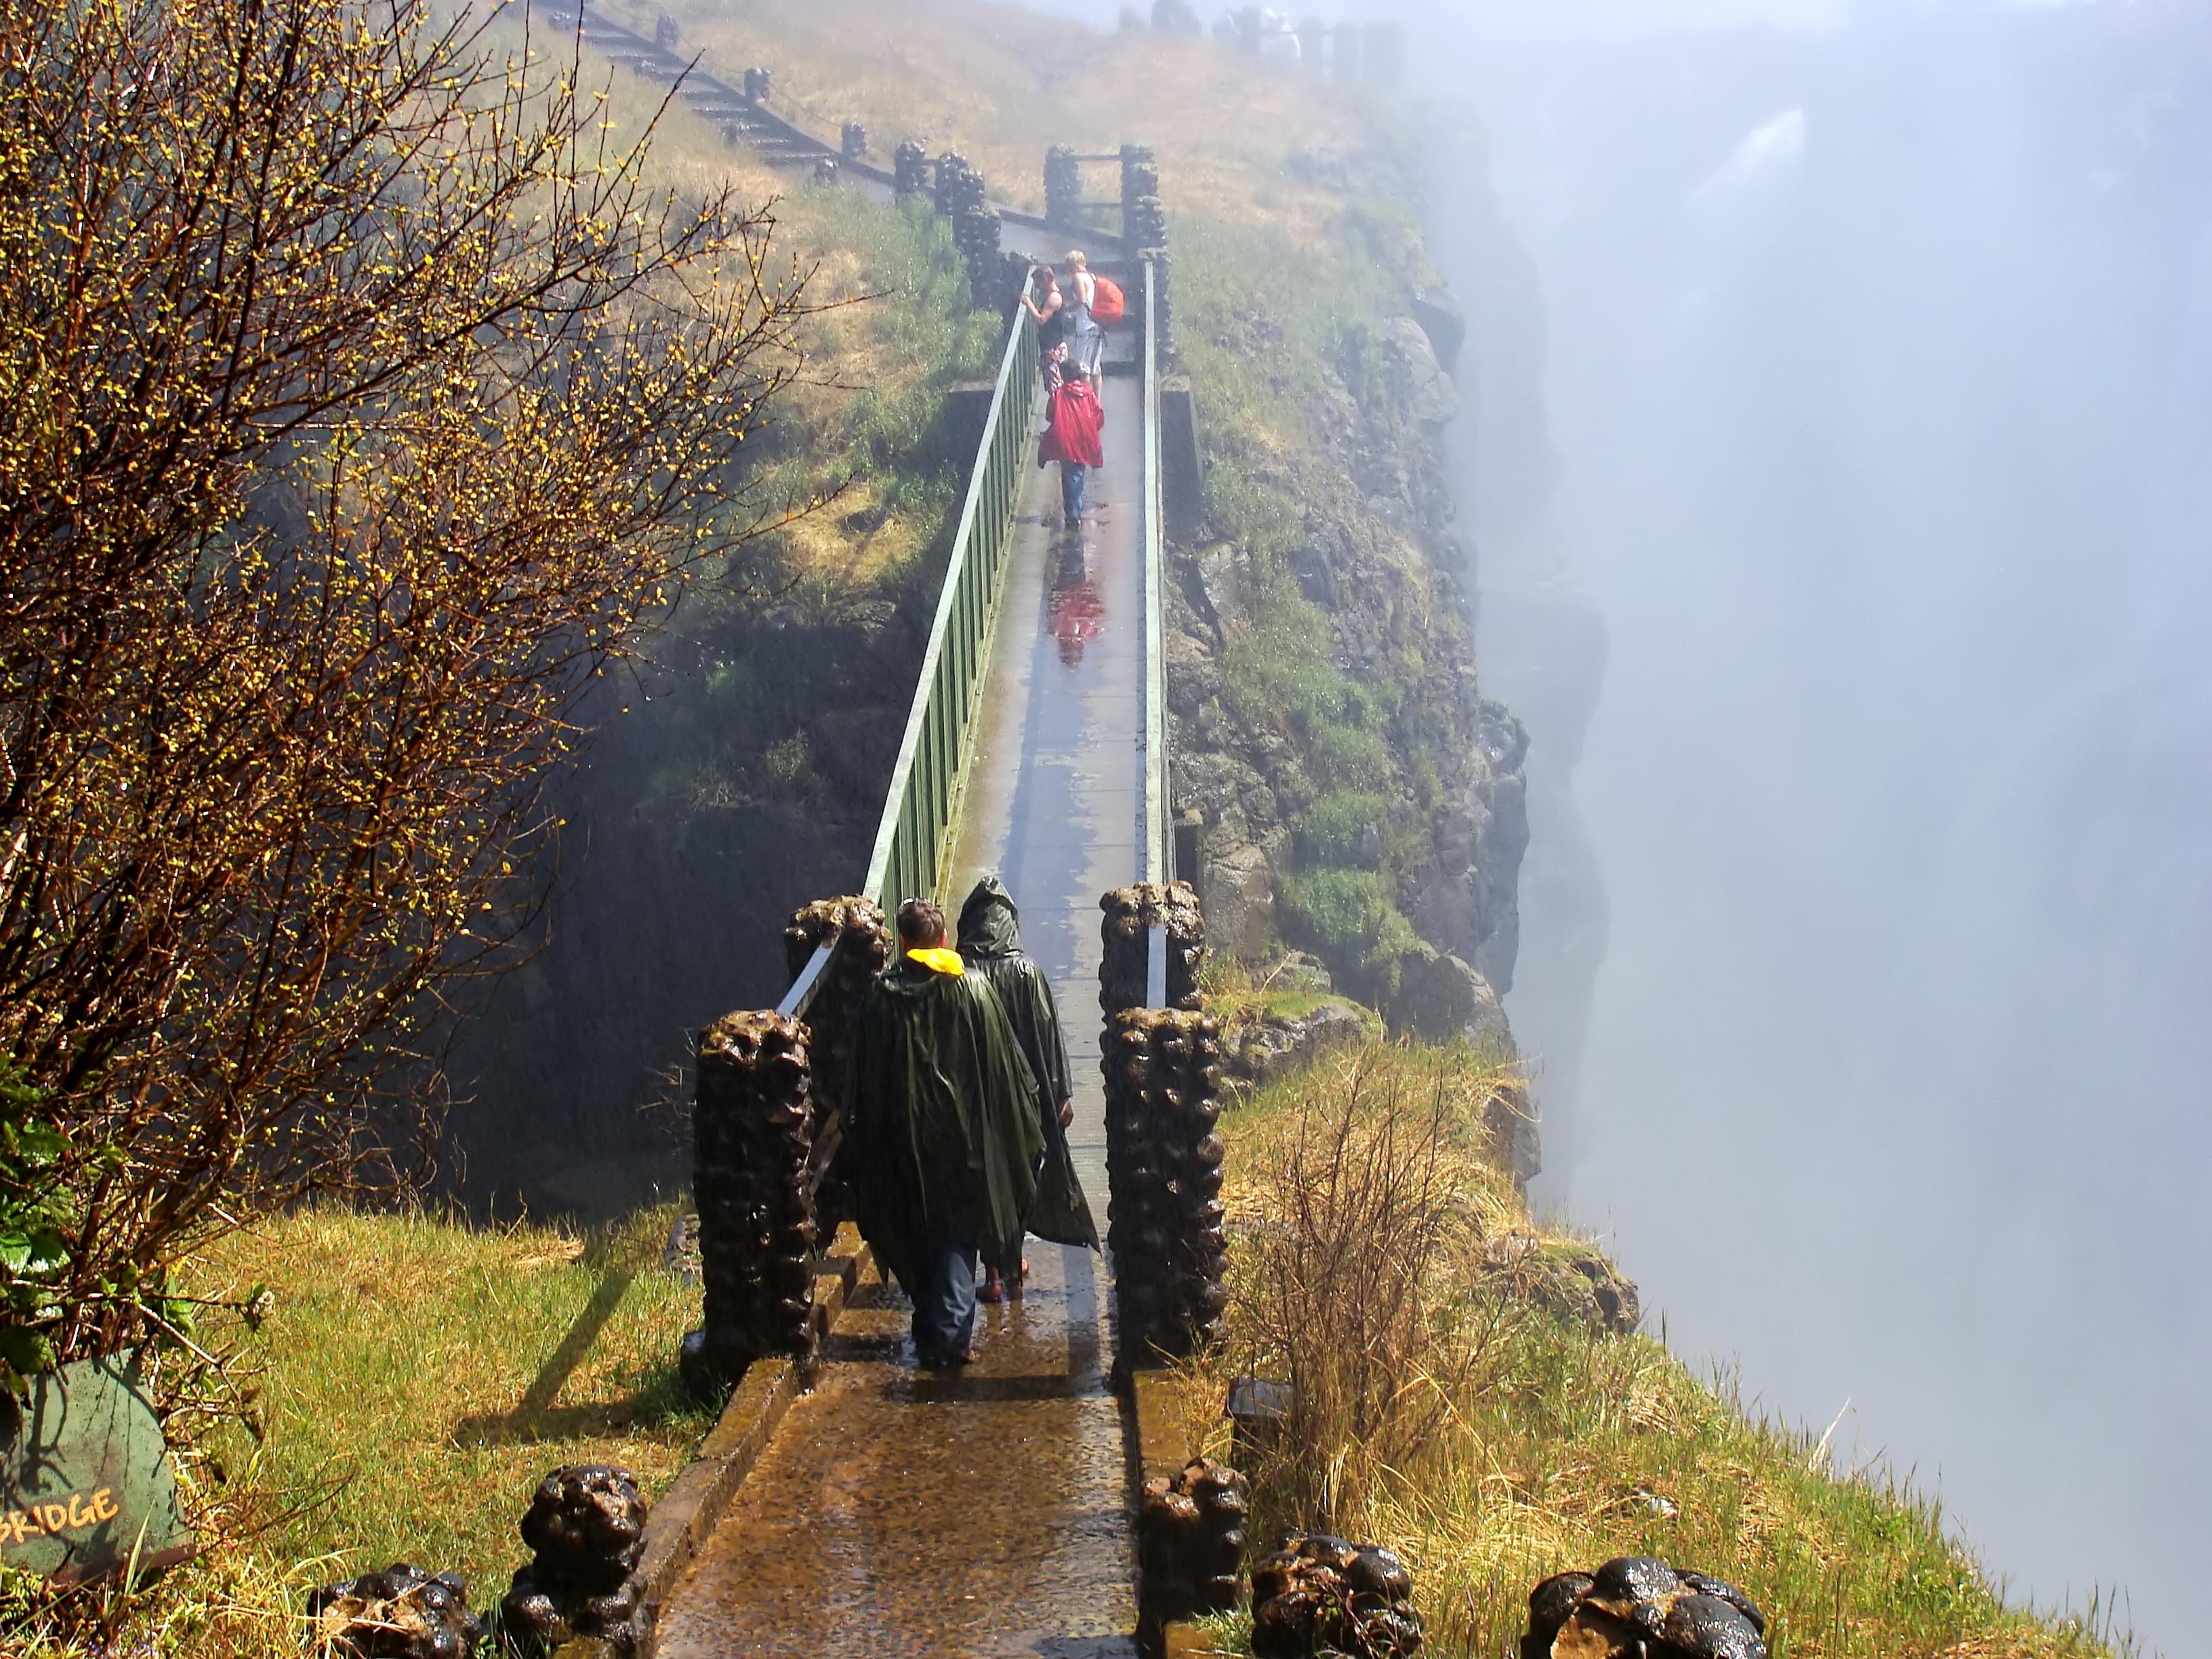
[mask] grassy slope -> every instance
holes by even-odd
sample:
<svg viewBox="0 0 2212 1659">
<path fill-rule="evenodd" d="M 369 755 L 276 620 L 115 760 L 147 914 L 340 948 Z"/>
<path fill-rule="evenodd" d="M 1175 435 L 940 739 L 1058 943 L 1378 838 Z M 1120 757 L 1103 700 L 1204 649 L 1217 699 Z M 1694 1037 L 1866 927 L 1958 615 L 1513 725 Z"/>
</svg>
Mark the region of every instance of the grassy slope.
<svg viewBox="0 0 2212 1659">
<path fill-rule="evenodd" d="M 1226 1452 L 1218 1413 L 1228 1375 L 1297 1376 L 1305 1394 L 1322 1399 L 1294 1455 L 1257 1472 L 1256 1505 L 1263 1520 L 1316 1523 L 1393 1546 L 1407 1557 L 1438 1655 L 1496 1655 L 1518 1640 L 1528 1587 L 1547 1575 L 1628 1553 L 1652 1553 L 1736 1580 L 1771 1612 L 1774 1659 L 2102 1653 L 2081 1629 L 2007 1610 L 1970 1556 L 1944 1536 L 1938 1509 L 1876 1472 L 1832 1475 L 1812 1435 L 1748 1416 L 1724 1378 L 1715 1387 L 1693 1377 L 1657 1340 L 1574 1328 L 1532 1304 L 1526 1282 L 1485 1267 L 1486 1243 L 1530 1223 L 1474 1127 L 1498 1073 L 1467 1051 L 1380 1048 L 1326 1062 L 1224 1116 L 1236 1289 L 1228 1347 L 1182 1374 L 1193 1443 Z M 1397 1322 L 1345 1312 L 1390 1301 L 1391 1265 L 1374 1259 L 1388 1238 L 1419 1279 L 1417 1305 Z M 1270 1293 L 1267 1280 L 1303 1243 L 1309 1280 L 1303 1301 Z M 1328 1185 L 1325 1152 L 1340 1129 L 1354 1176 Z M 1240 1621 L 1222 1620 L 1215 1633 L 1223 1651 L 1243 1652 Z M 1354 1355 L 1364 1346 L 1379 1360 L 1364 1401 Z M 1639 1488 L 1674 1500 L 1680 1516 L 1664 1519 L 1636 1496 Z M 1377 1171 L 1402 1177 L 1387 1196 Z"/>
<path fill-rule="evenodd" d="M 673 1369 L 678 1342 L 697 1317 L 697 1291 L 659 1266 L 672 1211 L 645 1212 L 611 1232 L 583 1238 L 536 1225 L 484 1231 L 429 1216 L 368 1216 L 318 1210 L 288 1218 L 230 1241 L 201 1267 L 208 1291 L 265 1286 L 272 1303 L 258 1340 L 234 1329 L 212 1334 L 240 1352 L 251 1415 L 204 1431 L 179 1461 L 188 1509 L 213 1551 L 169 1577 L 131 1616 L 130 1635 L 159 1655 L 201 1659 L 272 1659 L 300 1653 L 305 1597 L 314 1585 L 399 1559 L 465 1574 L 478 1607 L 494 1604 L 527 1553 L 515 1531 L 534 1483 L 550 1468 L 576 1460 L 623 1464 L 657 1493 L 690 1458 L 712 1418 L 683 1401 Z M 10 1602 L 0 1594 L 0 1651 L 29 1659 L 88 1653 L 83 1635 L 51 1644 L 4 1623 Z"/>
</svg>

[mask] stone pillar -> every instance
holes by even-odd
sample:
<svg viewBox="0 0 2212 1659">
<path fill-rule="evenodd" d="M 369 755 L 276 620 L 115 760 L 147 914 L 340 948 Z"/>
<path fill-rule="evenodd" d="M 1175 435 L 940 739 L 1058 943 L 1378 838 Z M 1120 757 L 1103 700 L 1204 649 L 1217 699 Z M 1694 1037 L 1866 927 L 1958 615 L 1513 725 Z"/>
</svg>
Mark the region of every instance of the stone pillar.
<svg viewBox="0 0 2212 1659">
<path fill-rule="evenodd" d="M 1046 153 L 1043 174 L 1046 219 L 1056 225 L 1073 227 L 1080 223 L 1082 181 L 1080 165 L 1072 147 L 1053 145 Z"/>
<path fill-rule="evenodd" d="M 836 949 L 805 1012 L 812 1094 L 819 1123 L 842 1107 L 851 1073 L 860 1004 L 870 983 L 891 960 L 892 936 L 882 908 L 867 897 L 855 896 L 815 902 L 794 912 L 784 934 L 787 970 L 793 980 L 805 969 L 819 945 L 832 945 Z M 834 1160 L 822 1179 L 816 1201 L 817 1237 L 828 1237 L 849 1214 L 843 1184 Z"/>
<path fill-rule="evenodd" d="M 865 125 L 856 119 L 843 123 L 841 134 L 841 147 L 843 156 L 850 161 L 864 158 L 868 153 L 868 133 Z"/>
<path fill-rule="evenodd" d="M 681 40 L 679 27 L 675 19 L 666 12 L 661 12 L 656 17 L 653 39 L 656 47 L 665 52 L 674 52 Z"/>
<path fill-rule="evenodd" d="M 841 165 L 839 157 L 824 155 L 817 158 L 811 179 L 816 185 L 834 185 L 839 181 Z"/>
<path fill-rule="evenodd" d="M 1247 1540 L 1249 1496 L 1244 1477 L 1233 1468 L 1197 1458 L 1174 1476 L 1146 1482 L 1139 1520 L 1140 1642 L 1166 1622 L 1233 1610 L 1243 1601 L 1242 1563 Z"/>
<path fill-rule="evenodd" d="M 818 1237 L 814 1206 L 805 1185 L 814 1127 L 808 1032 L 800 1021 L 770 1012 L 738 1012 L 716 1022 L 699 1036 L 695 1133 L 694 1198 L 699 1212 L 703 1300 L 702 1328 L 684 1339 L 681 1364 L 687 1383 L 703 1397 L 714 1397 L 735 1382 L 753 1359 L 771 1354 L 805 1355 L 812 1345 L 812 1259 Z"/>
<path fill-rule="evenodd" d="M 908 140 L 898 143 L 894 151 L 894 185 L 896 193 L 900 199 L 930 189 L 930 168 L 924 147 L 916 141 Z"/>
<path fill-rule="evenodd" d="M 1109 1024 L 1118 1013 L 1146 1006 L 1150 929 L 1156 923 L 1164 924 L 1168 933 L 1168 1007 L 1195 1012 L 1201 1006 L 1195 980 L 1205 951 L 1204 921 L 1194 888 L 1187 881 L 1161 884 L 1140 883 L 1102 896 L 1103 956 L 1100 973 L 1100 1005 Z"/>
<path fill-rule="evenodd" d="M 633 1474 L 623 1468 L 590 1464 L 565 1466 L 549 1474 L 537 1489 L 519 1530 L 535 1558 L 518 1571 L 501 1604 L 503 1630 L 510 1635 L 534 1638 L 543 1650 L 560 1649 L 573 1640 L 603 1643 L 617 1656 L 635 1656 L 649 1642 L 653 1619 L 638 1567 L 645 1548 L 643 1533 L 649 1510 Z"/>
<path fill-rule="evenodd" d="M 744 74 L 744 94 L 747 101 L 755 104 L 764 104 L 770 100 L 772 85 L 770 72 L 766 67 L 754 66 L 746 69 Z"/>
<path fill-rule="evenodd" d="M 1171 257 L 1164 246 L 1153 245 L 1149 248 L 1152 262 L 1152 280 L 1154 285 L 1152 314 L 1158 356 L 1164 368 L 1173 361 L 1176 355 Z"/>
<path fill-rule="evenodd" d="M 1129 221 L 1138 202 L 1145 197 L 1158 197 L 1159 175 L 1154 150 L 1148 145 L 1125 143 L 1121 149 L 1121 199 L 1125 231 L 1129 228 Z M 1132 248 L 1145 246 L 1131 234 L 1127 239 Z"/>
<path fill-rule="evenodd" d="M 947 150 L 937 159 L 934 180 L 934 204 L 938 212 L 948 217 L 953 216 L 962 191 L 962 181 L 974 171 L 963 154 L 956 150 Z"/>
<path fill-rule="evenodd" d="M 1295 30 L 1300 45 L 1301 66 L 1309 73 L 1318 76 L 1323 72 L 1328 28 L 1321 18 L 1310 15 L 1300 20 Z"/>
<path fill-rule="evenodd" d="M 1119 1013 L 1109 1028 L 1104 1056 L 1110 1202 L 1109 1242 L 1114 1255 L 1121 1346 L 1116 1363 L 1124 1369 L 1188 1352 L 1214 1338 L 1228 1299 L 1224 1280 L 1228 1265 L 1220 1190 L 1224 1144 L 1218 1132 L 1220 1045 L 1218 1023 L 1204 1013 L 1139 1009 Z"/>
<path fill-rule="evenodd" d="M 1292 1533 L 1285 1536 L 1282 1548 L 1255 1567 L 1252 1577 L 1254 1608 L 1251 1652 L 1260 1659 L 1300 1659 L 1322 1650 L 1355 1653 L 1374 1659 L 1417 1659 L 1423 1650 L 1422 1623 L 1413 1604 L 1410 1574 L 1393 1551 L 1324 1535 Z"/>
</svg>

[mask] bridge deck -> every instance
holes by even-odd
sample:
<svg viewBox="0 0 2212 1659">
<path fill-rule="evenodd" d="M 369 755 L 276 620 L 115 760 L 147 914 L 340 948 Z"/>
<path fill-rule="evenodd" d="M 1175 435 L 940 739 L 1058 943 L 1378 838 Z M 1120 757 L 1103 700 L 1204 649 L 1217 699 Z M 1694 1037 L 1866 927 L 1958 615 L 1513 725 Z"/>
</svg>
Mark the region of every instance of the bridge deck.
<svg viewBox="0 0 2212 1659">
<path fill-rule="evenodd" d="M 901 1298 L 880 1281 L 865 1284 L 828 1345 L 816 1390 L 796 1403 L 663 1616 L 659 1651 L 666 1659 L 879 1659 L 879 1656 L 1054 1656 L 1056 1659 L 1122 1659 L 1135 1653 L 1127 1478 L 1120 1410 L 1105 1376 L 1111 1297 L 1102 1258 L 1031 1241 L 1032 1286 L 1024 1300 L 983 1313 L 981 1360 L 957 1375 L 915 1371 Z M 1124 378 L 1107 385 L 1106 465 L 1091 479 L 1091 511 L 1079 535 L 1047 526 L 1059 514 L 1057 469 L 1030 470 L 955 855 L 948 908 L 985 872 L 1000 872 L 1021 908 L 1024 944 L 1054 981 L 1075 1073 L 1077 1160 L 1103 1231 L 1106 1216 L 1103 1091 L 1098 1070 L 1099 894 L 1134 879 L 1138 868 L 1141 409 L 1138 385 Z"/>
</svg>

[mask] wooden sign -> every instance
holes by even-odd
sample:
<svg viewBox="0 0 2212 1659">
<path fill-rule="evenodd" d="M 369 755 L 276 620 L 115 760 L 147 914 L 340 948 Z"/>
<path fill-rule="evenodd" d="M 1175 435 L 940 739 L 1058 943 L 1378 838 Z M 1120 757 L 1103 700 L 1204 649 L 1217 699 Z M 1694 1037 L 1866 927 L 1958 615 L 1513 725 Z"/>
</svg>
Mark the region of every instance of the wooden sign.
<svg viewBox="0 0 2212 1659">
<path fill-rule="evenodd" d="M 191 1537 L 182 1520 L 162 1431 L 139 1378 L 134 1352 L 74 1363 L 33 1379 L 27 1401 L 0 1395 L 0 1561 L 65 1584 L 125 1570 L 134 1561 L 141 1572 L 172 1565 L 192 1554 Z"/>
</svg>

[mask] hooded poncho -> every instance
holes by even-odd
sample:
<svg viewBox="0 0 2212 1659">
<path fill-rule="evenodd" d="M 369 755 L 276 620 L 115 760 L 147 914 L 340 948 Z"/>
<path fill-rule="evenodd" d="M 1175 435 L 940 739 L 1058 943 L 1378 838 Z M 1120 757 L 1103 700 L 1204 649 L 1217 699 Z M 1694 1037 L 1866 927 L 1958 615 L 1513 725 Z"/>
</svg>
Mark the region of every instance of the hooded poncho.
<svg viewBox="0 0 2212 1659">
<path fill-rule="evenodd" d="M 1039 442 L 1038 465 L 1054 461 L 1072 462 L 1092 468 L 1103 466 L 1103 411 L 1097 398 L 1085 380 L 1074 378 L 1064 380 L 1049 393 L 1047 428 Z"/>
<path fill-rule="evenodd" d="M 860 1009 L 842 1121 L 857 1221 L 878 1257 L 902 1283 L 912 1284 L 925 1251 L 961 1239 L 989 1248 L 1019 1227 L 1032 1202 L 1042 1138 L 1034 1108 L 1036 1082 L 998 997 L 982 975 L 957 969 L 951 951 L 932 951 L 902 957 L 871 985 Z"/>
<path fill-rule="evenodd" d="M 960 952 L 972 970 L 991 981 L 1036 1081 L 1036 1113 L 1045 1145 L 1035 1200 L 1026 1217 L 1026 1231 L 1056 1243 L 1098 1247 L 1097 1230 L 1060 1121 L 1059 1106 L 1073 1093 L 1066 1052 L 1052 991 L 1043 972 L 1020 948 L 1018 910 L 1003 884 L 994 875 L 979 883 L 964 904 L 957 925 Z"/>
</svg>

